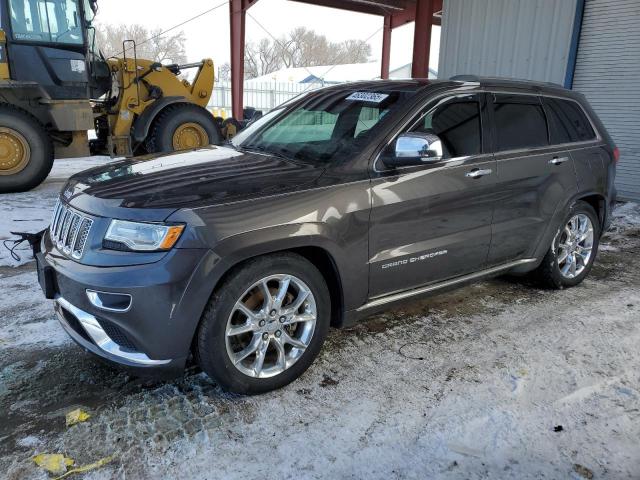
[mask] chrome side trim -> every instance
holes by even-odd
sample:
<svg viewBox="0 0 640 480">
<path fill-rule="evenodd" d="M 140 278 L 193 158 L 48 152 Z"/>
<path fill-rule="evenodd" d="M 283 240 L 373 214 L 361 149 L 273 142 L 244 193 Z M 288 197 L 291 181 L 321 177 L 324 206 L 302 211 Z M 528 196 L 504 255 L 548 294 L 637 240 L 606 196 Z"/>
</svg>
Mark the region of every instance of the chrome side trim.
<svg viewBox="0 0 640 480">
<path fill-rule="evenodd" d="M 66 325 L 67 322 L 60 310 L 60 306 L 75 316 L 91 339 L 95 342 L 96 346 L 108 354 L 122 359 L 132 363 L 146 366 L 161 365 L 171 362 L 171 360 L 158 360 L 150 359 L 146 354 L 139 352 L 132 352 L 124 350 L 108 336 L 94 316 L 76 307 L 60 296 L 54 299 L 57 308 L 55 309 L 60 321 Z"/>
<path fill-rule="evenodd" d="M 532 258 L 530 259 L 523 259 L 498 266 L 438 283 L 381 297 L 376 298 L 356 309 L 359 312 L 375 307 L 383 305 L 407 298 L 435 291 L 464 282 L 476 279 L 513 268 L 522 265 L 535 262 L 537 260 Z"/>
<path fill-rule="evenodd" d="M 132 297 L 130 294 L 114 292 L 106 292 L 89 289 L 86 289 L 86 293 L 87 297 L 92 304 L 97 308 L 106 311 L 112 312 L 123 313 L 127 312 L 131 309 L 132 303 Z M 99 294 L 112 295 L 117 295 L 129 298 L 128 306 L 125 308 L 115 308 L 104 306 L 101 299 L 100 300 Z"/>
</svg>

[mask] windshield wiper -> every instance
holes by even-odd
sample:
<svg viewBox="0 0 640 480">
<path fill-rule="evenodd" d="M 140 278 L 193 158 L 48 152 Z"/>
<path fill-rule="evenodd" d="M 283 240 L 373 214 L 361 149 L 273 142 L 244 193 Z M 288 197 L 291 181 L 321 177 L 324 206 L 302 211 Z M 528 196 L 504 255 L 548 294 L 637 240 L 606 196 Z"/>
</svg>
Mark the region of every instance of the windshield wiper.
<svg viewBox="0 0 640 480">
<path fill-rule="evenodd" d="M 261 153 L 270 155 L 290 161 L 294 161 L 294 158 L 286 154 L 280 150 L 274 150 L 267 148 L 263 146 L 254 146 L 246 147 L 240 146 L 236 148 L 241 151 L 251 152 L 256 153 Z"/>
</svg>

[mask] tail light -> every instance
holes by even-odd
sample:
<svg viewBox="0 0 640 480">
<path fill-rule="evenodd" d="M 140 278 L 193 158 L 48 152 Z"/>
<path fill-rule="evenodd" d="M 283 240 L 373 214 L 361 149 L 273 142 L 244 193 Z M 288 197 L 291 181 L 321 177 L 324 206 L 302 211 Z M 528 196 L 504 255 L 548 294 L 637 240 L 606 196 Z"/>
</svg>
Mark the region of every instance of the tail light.
<svg viewBox="0 0 640 480">
<path fill-rule="evenodd" d="M 613 152 L 613 156 L 614 162 L 616 165 L 619 161 L 620 157 L 620 152 L 618 147 L 614 147 Z"/>
</svg>

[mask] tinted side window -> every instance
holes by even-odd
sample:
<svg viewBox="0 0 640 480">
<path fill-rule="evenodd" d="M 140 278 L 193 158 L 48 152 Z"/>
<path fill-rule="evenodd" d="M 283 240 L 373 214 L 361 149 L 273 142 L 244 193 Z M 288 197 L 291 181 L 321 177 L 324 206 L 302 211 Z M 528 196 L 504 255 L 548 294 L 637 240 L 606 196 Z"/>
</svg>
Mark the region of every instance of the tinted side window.
<svg viewBox="0 0 640 480">
<path fill-rule="evenodd" d="M 441 139 L 443 146 L 443 158 L 449 158 L 479 154 L 482 150 L 480 108 L 479 102 L 475 100 L 461 99 L 448 102 L 427 113 L 421 122 L 410 131 L 436 134 Z"/>
<path fill-rule="evenodd" d="M 543 146 L 548 145 L 547 125 L 543 109 L 535 97 L 526 97 L 519 95 L 506 96 L 495 95 L 494 100 L 494 117 L 497 139 L 497 150 L 501 151 Z"/>
<path fill-rule="evenodd" d="M 579 105 L 572 101 L 550 98 L 544 98 L 545 109 L 548 116 L 550 140 L 552 144 L 585 141 L 594 139 L 596 135 L 590 123 Z"/>
</svg>

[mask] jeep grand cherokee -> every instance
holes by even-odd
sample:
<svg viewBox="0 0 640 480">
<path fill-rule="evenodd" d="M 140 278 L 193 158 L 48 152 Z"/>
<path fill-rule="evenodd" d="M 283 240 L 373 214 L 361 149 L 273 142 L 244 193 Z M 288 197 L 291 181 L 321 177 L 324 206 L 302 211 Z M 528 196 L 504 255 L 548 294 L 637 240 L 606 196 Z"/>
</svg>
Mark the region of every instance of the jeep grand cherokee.
<svg viewBox="0 0 640 480">
<path fill-rule="evenodd" d="M 615 198 L 614 179 L 618 150 L 582 95 L 553 85 L 495 79 L 466 79 L 445 81 L 372 81 L 330 87 L 299 97 L 265 115 L 235 137 L 229 145 L 184 153 L 124 160 L 74 175 L 64 188 L 37 256 L 40 283 L 48 298 L 52 298 L 62 326 L 75 341 L 94 354 L 117 363 L 149 370 L 181 370 L 191 355 L 223 388 L 240 393 L 258 393 L 284 386 L 302 374 L 317 356 L 330 325 L 345 326 L 379 309 L 452 286 L 498 274 L 530 273 L 554 289 L 578 285 L 590 271 Z"/>
</svg>

